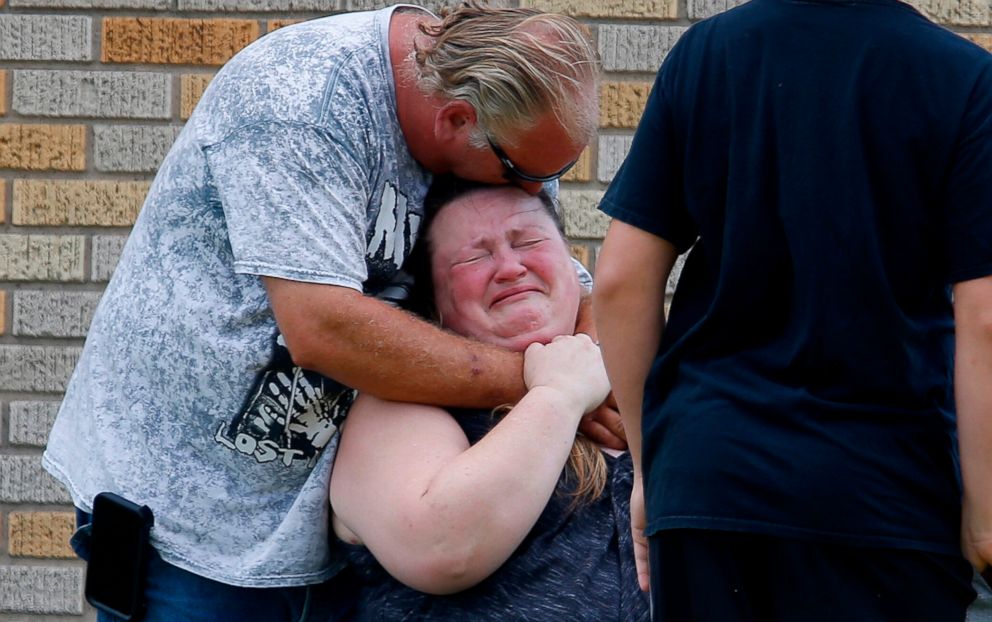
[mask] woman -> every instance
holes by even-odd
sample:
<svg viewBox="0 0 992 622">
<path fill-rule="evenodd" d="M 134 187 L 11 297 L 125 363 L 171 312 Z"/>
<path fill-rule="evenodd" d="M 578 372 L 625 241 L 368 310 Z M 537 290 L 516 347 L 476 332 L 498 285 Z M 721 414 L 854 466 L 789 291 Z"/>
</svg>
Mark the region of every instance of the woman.
<svg viewBox="0 0 992 622">
<path fill-rule="evenodd" d="M 503 414 L 386 402 L 364 394 L 355 402 L 342 434 L 330 487 L 335 530 L 364 583 L 359 618 L 370 620 L 647 620 L 647 601 L 636 585 L 628 521 L 632 465 L 627 455 L 606 456 L 575 433 L 580 418 L 604 400 L 609 388 L 597 346 L 585 335 L 573 336 L 581 289 L 549 197 L 532 196 L 515 187 L 461 186 L 432 192 L 435 215 L 424 237 L 428 266 L 417 282 L 434 281 L 434 315 L 444 328 L 524 353 L 527 395 Z"/>
</svg>

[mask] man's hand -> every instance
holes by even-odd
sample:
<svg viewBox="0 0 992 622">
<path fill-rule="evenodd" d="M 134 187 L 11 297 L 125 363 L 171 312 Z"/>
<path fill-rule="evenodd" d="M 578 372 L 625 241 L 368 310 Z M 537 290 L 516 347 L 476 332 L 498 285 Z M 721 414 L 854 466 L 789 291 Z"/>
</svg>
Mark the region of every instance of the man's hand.
<svg viewBox="0 0 992 622">
<path fill-rule="evenodd" d="M 631 524 L 635 562 L 640 590 L 646 592 L 650 591 L 649 549 L 647 538 L 644 534 L 646 523 L 642 478 L 635 472 L 633 487 L 630 502 Z"/>
<path fill-rule="evenodd" d="M 988 581 L 992 572 L 992 533 L 982 529 L 988 526 L 984 521 L 977 518 L 970 503 L 966 498 L 963 504 L 961 537 L 962 541 L 962 553 L 983 576 Z"/>
<path fill-rule="evenodd" d="M 584 416 L 579 425 L 579 431 L 585 436 L 594 442 L 607 448 L 622 451 L 627 449 L 626 433 L 613 395 L 611 392 L 604 403 Z"/>
<path fill-rule="evenodd" d="M 968 528 L 969 521 L 967 504 L 965 504 L 962 534 L 962 551 L 964 555 L 980 574 L 988 585 L 992 587 L 992 536 L 973 536 Z"/>
</svg>

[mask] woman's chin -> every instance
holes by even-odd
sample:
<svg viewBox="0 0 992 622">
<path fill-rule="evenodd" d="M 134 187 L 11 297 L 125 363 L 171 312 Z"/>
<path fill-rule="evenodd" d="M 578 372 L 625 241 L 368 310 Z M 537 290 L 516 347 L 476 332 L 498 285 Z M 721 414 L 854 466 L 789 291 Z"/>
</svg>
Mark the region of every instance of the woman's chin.
<svg viewBox="0 0 992 622">
<path fill-rule="evenodd" d="M 557 336 L 573 333 L 575 324 L 574 313 L 571 321 L 567 321 L 563 314 L 555 313 L 547 307 L 529 309 L 523 312 L 519 308 L 512 316 L 508 314 L 498 317 L 490 324 L 489 333 L 490 337 L 482 340 L 516 351 L 523 351 L 532 343 L 549 343 Z M 482 338 L 477 333 L 476 338 Z"/>
<path fill-rule="evenodd" d="M 538 329 L 520 333 L 504 339 L 502 345 L 507 348 L 514 351 L 524 351 L 527 347 L 533 343 L 539 343 L 546 344 L 551 342 L 554 338 L 568 332 L 556 327 L 543 327 Z"/>
</svg>

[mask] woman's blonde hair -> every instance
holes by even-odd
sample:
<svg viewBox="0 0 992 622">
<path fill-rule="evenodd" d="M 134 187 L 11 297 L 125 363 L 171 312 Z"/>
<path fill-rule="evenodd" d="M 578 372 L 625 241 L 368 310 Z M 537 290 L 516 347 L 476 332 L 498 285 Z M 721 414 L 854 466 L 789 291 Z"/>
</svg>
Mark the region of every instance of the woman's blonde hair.
<svg viewBox="0 0 992 622">
<path fill-rule="evenodd" d="M 575 144 L 586 143 L 595 132 L 598 119 L 597 84 L 600 62 L 588 30 L 571 17 L 523 8 L 492 8 L 470 0 L 451 11 L 442 11 L 440 22 L 420 25 L 421 31 L 432 39 L 431 44 L 416 48 L 415 57 L 419 73 L 419 85 L 426 93 L 468 102 L 476 110 L 478 130 L 472 140 L 478 146 L 485 146 L 487 135 L 501 144 L 513 145 L 520 132 L 531 128 L 544 113 L 552 112 Z"/>
</svg>

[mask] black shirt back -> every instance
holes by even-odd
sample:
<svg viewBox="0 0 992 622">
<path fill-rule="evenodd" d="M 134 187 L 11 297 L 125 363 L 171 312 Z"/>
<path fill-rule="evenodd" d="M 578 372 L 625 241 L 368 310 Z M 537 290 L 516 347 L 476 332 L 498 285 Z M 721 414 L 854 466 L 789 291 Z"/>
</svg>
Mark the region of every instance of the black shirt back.
<svg viewBox="0 0 992 622">
<path fill-rule="evenodd" d="M 724 529 L 957 553 L 960 506 L 952 390 L 953 330 L 950 283 L 992 274 L 992 58 L 987 52 L 939 27 L 897 0 L 756 0 L 692 27 L 672 50 L 660 72 L 630 153 L 603 200 L 604 212 L 690 250 L 645 395 L 644 434 L 649 531 L 686 527 Z"/>
</svg>

